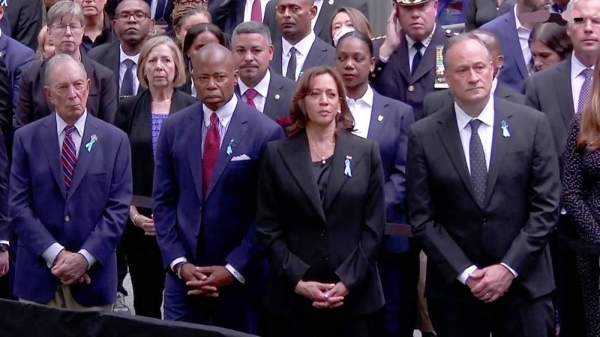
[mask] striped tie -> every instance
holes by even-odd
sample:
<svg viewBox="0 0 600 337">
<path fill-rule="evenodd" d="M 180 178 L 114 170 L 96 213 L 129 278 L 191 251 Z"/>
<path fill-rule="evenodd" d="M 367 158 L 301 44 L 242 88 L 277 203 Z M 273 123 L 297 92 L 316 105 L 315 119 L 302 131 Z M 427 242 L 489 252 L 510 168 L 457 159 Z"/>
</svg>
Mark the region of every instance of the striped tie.
<svg viewBox="0 0 600 337">
<path fill-rule="evenodd" d="M 61 161 L 63 168 L 63 177 L 65 184 L 67 192 L 68 192 L 71 184 L 73 175 L 77 160 L 76 153 L 76 149 L 75 144 L 72 137 L 72 134 L 75 129 L 74 125 L 68 125 L 65 129 L 65 135 L 62 146 L 61 157 Z"/>
</svg>

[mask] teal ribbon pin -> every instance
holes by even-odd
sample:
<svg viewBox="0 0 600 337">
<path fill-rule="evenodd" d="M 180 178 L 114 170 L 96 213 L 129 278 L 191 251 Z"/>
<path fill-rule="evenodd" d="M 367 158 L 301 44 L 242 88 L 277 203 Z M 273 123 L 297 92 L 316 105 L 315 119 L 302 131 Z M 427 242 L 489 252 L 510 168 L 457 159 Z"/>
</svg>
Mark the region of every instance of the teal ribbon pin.
<svg viewBox="0 0 600 337">
<path fill-rule="evenodd" d="M 90 152 L 91 152 L 93 146 L 98 139 L 98 138 L 95 134 L 93 135 L 92 135 L 90 140 L 85 146 L 89 153 Z"/>
<path fill-rule="evenodd" d="M 510 138 L 510 132 L 508 126 L 508 125 L 505 120 L 502 120 L 501 122 L 501 126 L 504 139 L 505 138 Z"/>
<path fill-rule="evenodd" d="M 227 147 L 226 151 L 227 155 L 231 155 L 233 152 L 233 146 L 232 148 L 234 140 L 235 139 L 231 139 L 231 140 L 228 146 Z"/>
<path fill-rule="evenodd" d="M 348 155 L 347 154 L 345 161 L 345 165 L 344 174 L 349 177 L 352 177 L 351 164 L 352 157 Z"/>
</svg>

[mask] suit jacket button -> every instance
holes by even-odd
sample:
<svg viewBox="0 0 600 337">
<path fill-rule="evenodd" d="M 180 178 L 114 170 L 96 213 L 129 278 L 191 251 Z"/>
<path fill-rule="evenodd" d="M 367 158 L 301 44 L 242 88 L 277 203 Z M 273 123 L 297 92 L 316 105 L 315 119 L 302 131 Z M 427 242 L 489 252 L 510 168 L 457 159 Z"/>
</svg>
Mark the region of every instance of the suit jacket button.
<svg viewBox="0 0 600 337">
<path fill-rule="evenodd" d="M 66 223 L 70 222 L 70 218 L 67 214 L 64 218 L 64 220 Z"/>
<path fill-rule="evenodd" d="M 411 92 L 413 92 L 415 88 L 413 87 L 415 86 L 411 85 L 408 87 L 408 91 Z"/>
<path fill-rule="evenodd" d="M 330 259 L 327 257 L 325 257 L 324 260 L 327 261 Z"/>
</svg>

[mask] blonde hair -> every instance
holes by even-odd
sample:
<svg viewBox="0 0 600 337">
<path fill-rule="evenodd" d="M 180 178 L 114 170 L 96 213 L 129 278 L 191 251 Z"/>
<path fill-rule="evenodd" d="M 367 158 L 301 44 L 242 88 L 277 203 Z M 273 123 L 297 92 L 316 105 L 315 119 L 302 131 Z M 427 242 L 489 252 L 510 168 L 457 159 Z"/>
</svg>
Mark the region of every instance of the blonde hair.
<svg viewBox="0 0 600 337">
<path fill-rule="evenodd" d="M 151 38 L 145 42 L 140 52 L 139 63 L 137 69 L 137 76 L 140 83 L 143 87 L 148 88 L 149 84 L 145 71 L 145 67 L 150 53 L 154 48 L 161 45 L 165 45 L 171 49 L 175 66 L 175 75 L 173 81 L 174 88 L 180 87 L 186 83 L 187 79 L 185 69 L 185 65 L 182 53 L 173 40 L 167 36 L 157 36 Z"/>
<path fill-rule="evenodd" d="M 48 56 L 44 54 L 44 52 L 46 42 L 49 38 L 48 30 L 46 25 L 44 25 L 38 34 L 37 38 L 38 46 L 36 52 L 36 56 L 40 61 Z M 50 56 L 52 55 L 47 55 Z"/>
</svg>

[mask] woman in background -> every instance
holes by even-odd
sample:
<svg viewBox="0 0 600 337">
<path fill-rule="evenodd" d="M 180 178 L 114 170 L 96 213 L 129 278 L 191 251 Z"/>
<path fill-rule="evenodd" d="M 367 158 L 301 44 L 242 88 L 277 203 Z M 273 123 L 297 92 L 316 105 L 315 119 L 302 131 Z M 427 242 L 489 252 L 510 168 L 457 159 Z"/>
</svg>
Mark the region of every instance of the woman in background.
<svg viewBox="0 0 600 337">
<path fill-rule="evenodd" d="M 36 53 L 38 60 L 46 59 L 54 56 L 55 48 L 53 43 L 51 39 L 48 34 L 47 26 L 43 26 L 38 35 L 38 45 Z"/>
<path fill-rule="evenodd" d="M 330 27 L 331 25 L 330 39 L 335 47 L 336 46 L 340 38 L 348 32 L 356 30 L 366 35 L 370 38 L 372 38 L 372 29 L 369 21 L 362 12 L 354 8 L 346 7 L 339 7 L 332 16 Z"/>
<path fill-rule="evenodd" d="M 183 49 L 183 43 L 189 29 L 194 26 L 203 23 L 211 23 L 212 19 L 210 13 L 205 9 L 199 6 L 192 7 L 185 7 L 173 13 L 173 24 L 174 30 L 170 36 L 174 39 L 181 50 Z"/>
<path fill-rule="evenodd" d="M 566 26 L 562 26 L 555 23 L 542 23 L 535 26 L 530 35 L 529 40 L 529 44 L 534 64 L 534 71 L 539 71 L 564 60 L 570 56 L 573 49 L 572 42 L 567 33 Z"/>
</svg>

